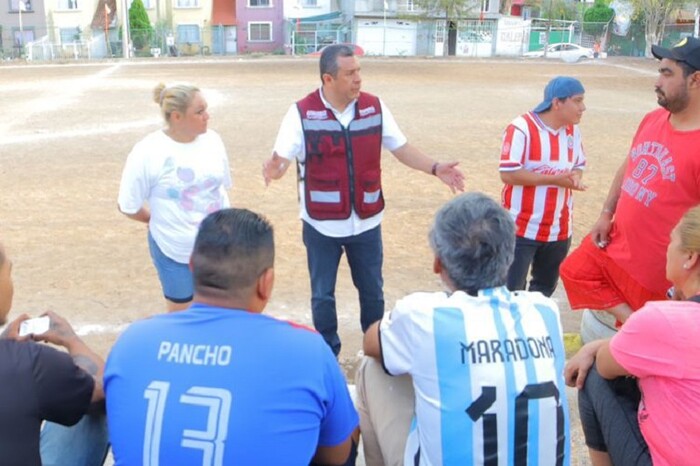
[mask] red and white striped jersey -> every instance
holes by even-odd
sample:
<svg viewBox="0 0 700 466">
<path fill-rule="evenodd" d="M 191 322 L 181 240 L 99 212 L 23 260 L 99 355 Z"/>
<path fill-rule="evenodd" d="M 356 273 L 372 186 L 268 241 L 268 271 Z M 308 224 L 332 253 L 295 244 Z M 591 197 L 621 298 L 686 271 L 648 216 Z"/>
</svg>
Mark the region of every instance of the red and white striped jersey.
<svg viewBox="0 0 700 466">
<path fill-rule="evenodd" d="M 536 113 L 528 112 L 514 120 L 506 129 L 504 134 L 499 167 L 499 171 L 512 171 L 523 169 L 542 174 L 557 174 L 585 168 L 585 160 L 580 131 L 578 125 L 570 125 L 554 130 L 545 125 Z M 571 189 L 550 185 L 533 186 L 505 185 L 502 192 L 502 205 L 512 216 L 515 222 L 517 236 L 544 242 L 564 240 L 572 236 L 572 216 L 573 204 Z"/>
</svg>

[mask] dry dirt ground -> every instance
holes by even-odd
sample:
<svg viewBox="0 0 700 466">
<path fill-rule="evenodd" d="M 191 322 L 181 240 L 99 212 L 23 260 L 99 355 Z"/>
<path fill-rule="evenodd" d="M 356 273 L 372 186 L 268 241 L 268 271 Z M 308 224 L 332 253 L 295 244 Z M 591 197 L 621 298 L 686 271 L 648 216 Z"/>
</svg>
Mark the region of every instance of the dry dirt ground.
<svg viewBox="0 0 700 466">
<path fill-rule="evenodd" d="M 315 58 L 235 59 L 208 61 L 145 61 L 50 65 L 0 66 L 0 170 L 0 236 L 13 259 L 16 290 L 14 313 L 26 312 L 33 315 L 50 308 L 69 317 L 102 353 L 106 353 L 121 328 L 134 320 L 164 310 L 159 287 L 147 250 L 145 227 L 118 214 L 116 200 L 120 175 L 127 153 L 138 140 L 161 124 L 158 107 L 150 99 L 151 90 L 158 82 L 191 81 L 205 90 L 210 106 L 210 126 L 221 134 L 228 150 L 234 179 L 232 204 L 265 213 L 277 228 L 276 288 L 268 313 L 310 324 L 308 277 L 300 232 L 293 170 L 266 190 L 260 173 L 263 160 L 269 156 L 281 118 L 291 103 L 319 85 Z M 656 61 L 612 59 L 569 64 L 557 61 L 406 59 L 366 59 L 362 59 L 364 89 L 382 96 L 411 142 L 439 160 L 456 160 L 467 175 L 467 189 L 482 191 L 498 199 L 501 187 L 497 171 L 501 132 L 512 118 L 539 103 L 545 82 L 559 73 L 579 77 L 585 85 L 587 109 L 581 124 L 589 163 L 585 178 L 590 190 L 576 195 L 574 244 L 580 240 L 596 218 L 614 172 L 624 156 L 641 116 L 656 105 L 653 90 Z M 384 273 L 387 308 L 403 295 L 416 290 L 437 290 L 441 286 L 431 271 L 431 255 L 425 238 L 435 210 L 452 195 L 437 179 L 410 170 L 385 153 L 384 178 L 387 207 L 383 230 L 385 249 Z M 343 261 L 337 289 L 340 324 L 344 345 L 342 359 L 353 359 L 361 347 L 357 295 Z M 576 331 L 578 316 L 567 310 L 564 294 L 557 292 L 566 331 Z"/>
<path fill-rule="evenodd" d="M 13 260 L 16 292 L 12 316 L 24 312 L 35 315 L 50 308 L 68 317 L 99 352 L 105 355 L 120 331 L 133 320 L 164 311 L 159 285 L 148 254 L 145 227 L 119 214 L 115 206 L 120 176 L 128 152 L 138 140 L 161 125 L 159 111 L 149 95 L 157 82 L 190 81 L 203 88 L 210 104 L 210 126 L 221 134 L 228 150 L 234 181 L 232 204 L 264 213 L 275 225 L 277 246 L 275 291 L 268 314 L 310 324 L 309 286 L 301 237 L 293 170 L 266 190 L 261 175 L 261 164 L 269 156 L 280 121 L 290 104 L 320 84 L 315 58 L 236 58 L 218 60 L 139 61 L 49 65 L 0 65 L 0 236 Z M 620 164 L 642 115 L 656 106 L 653 88 L 657 64 L 654 60 L 612 59 L 569 64 L 558 61 L 505 60 L 387 59 L 362 59 L 363 89 L 382 96 L 410 141 L 440 161 L 457 160 L 466 174 L 468 190 L 478 190 L 498 199 L 501 187 L 497 170 L 502 131 L 512 118 L 538 104 L 546 81 L 560 74 L 576 76 L 585 84 L 587 110 L 581 123 L 588 160 L 587 192 L 575 195 L 575 245 L 595 221 L 613 175 Z M 452 195 L 437 179 L 408 169 L 386 152 L 383 167 L 387 209 L 383 225 L 385 294 L 388 310 L 399 297 L 416 290 L 439 290 L 441 284 L 431 272 L 431 257 L 426 238 L 435 211 Z M 340 269 L 337 293 L 343 350 L 341 360 L 349 370 L 361 346 L 357 297 L 344 262 Z M 562 291 L 557 292 L 566 331 L 578 331 L 578 315 L 569 311 Z"/>
</svg>

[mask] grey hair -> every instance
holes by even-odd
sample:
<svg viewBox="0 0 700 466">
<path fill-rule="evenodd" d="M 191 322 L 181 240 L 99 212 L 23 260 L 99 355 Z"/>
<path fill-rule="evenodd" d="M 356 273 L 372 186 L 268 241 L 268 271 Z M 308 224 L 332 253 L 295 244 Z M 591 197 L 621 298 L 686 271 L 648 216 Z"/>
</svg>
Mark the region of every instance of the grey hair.
<svg viewBox="0 0 700 466">
<path fill-rule="evenodd" d="M 159 83 L 153 90 L 153 101 L 161 107 L 161 112 L 166 123 L 170 123 L 170 117 L 172 112 L 176 111 L 182 114 L 185 114 L 193 99 L 196 93 L 200 92 L 200 89 L 195 86 L 187 84 L 176 84 L 167 86 L 163 83 Z"/>
<path fill-rule="evenodd" d="M 437 212 L 433 226 L 429 234 L 430 245 L 456 289 L 474 295 L 481 289 L 491 288 L 505 285 L 509 268 L 513 260 L 515 244 L 515 225 L 510 215 L 495 201 L 483 194 L 474 192 L 460 195 L 448 202 Z"/>
<path fill-rule="evenodd" d="M 338 57 L 350 57 L 354 56 L 354 51 L 352 47 L 344 44 L 335 44 L 325 47 L 322 52 L 319 63 L 321 81 L 323 82 L 323 74 L 329 74 L 336 78 L 339 67 L 338 64 Z"/>
</svg>

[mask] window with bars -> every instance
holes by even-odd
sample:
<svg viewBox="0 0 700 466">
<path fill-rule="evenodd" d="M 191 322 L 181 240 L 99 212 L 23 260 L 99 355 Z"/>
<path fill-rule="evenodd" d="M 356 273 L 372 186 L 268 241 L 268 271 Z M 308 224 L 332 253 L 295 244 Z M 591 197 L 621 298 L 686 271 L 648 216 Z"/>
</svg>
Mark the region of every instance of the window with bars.
<svg viewBox="0 0 700 466">
<path fill-rule="evenodd" d="M 20 10 L 20 0 L 11 0 L 10 3 L 10 11 L 16 12 Z M 24 8 L 22 11 L 33 11 L 32 2 L 31 0 L 23 0 Z"/>
<path fill-rule="evenodd" d="M 80 40 L 80 30 L 75 27 L 71 28 L 61 28 L 59 29 L 61 44 L 67 44 L 72 43 Z"/>
<path fill-rule="evenodd" d="M 194 8 L 199 7 L 199 0 L 177 0 L 176 6 L 179 8 Z"/>
<path fill-rule="evenodd" d="M 200 30 L 199 26 L 195 25 L 177 25 L 177 37 L 178 43 L 200 43 Z"/>
<path fill-rule="evenodd" d="M 271 0 L 248 0 L 248 6 L 251 7 L 267 7 L 271 6 Z"/>
<path fill-rule="evenodd" d="M 76 10 L 79 8 L 78 1 L 79 0 L 58 0 L 58 9 L 63 10 Z"/>
<path fill-rule="evenodd" d="M 249 22 L 248 25 L 248 41 L 254 42 L 267 41 L 272 41 L 272 22 Z"/>
<path fill-rule="evenodd" d="M 34 31 L 32 28 L 23 29 L 21 35 L 19 29 L 13 28 L 13 38 L 15 46 L 19 46 L 20 44 L 24 45 L 35 40 L 35 36 Z"/>
</svg>

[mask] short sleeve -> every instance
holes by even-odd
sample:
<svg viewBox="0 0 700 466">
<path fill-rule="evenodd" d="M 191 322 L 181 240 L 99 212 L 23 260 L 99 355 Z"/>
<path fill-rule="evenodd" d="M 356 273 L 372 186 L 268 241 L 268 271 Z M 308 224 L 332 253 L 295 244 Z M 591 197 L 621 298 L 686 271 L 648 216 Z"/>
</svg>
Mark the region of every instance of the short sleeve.
<svg viewBox="0 0 700 466">
<path fill-rule="evenodd" d="M 660 309 L 647 304 L 630 317 L 611 340 L 610 345 L 610 350 L 615 360 L 626 370 L 631 374 L 640 378 L 651 376 L 662 376 L 674 378 L 682 376 L 684 370 L 677 362 L 683 360 L 683 351 L 678 342 L 669 336 L 674 334 L 674 330 L 668 319 Z"/>
<path fill-rule="evenodd" d="M 43 418 L 64 425 L 72 425 L 78 422 L 87 411 L 91 402 L 94 385 L 94 379 L 74 363 L 69 355 L 44 345 L 38 345 L 38 351 L 34 363 L 34 377 L 40 413 Z"/>
<path fill-rule="evenodd" d="M 323 343 L 328 354 L 325 360 L 325 384 L 328 391 L 328 396 L 325 415 L 320 425 L 319 446 L 335 446 L 346 440 L 352 433 L 359 423 L 359 419 L 347 387 L 347 383 L 341 371 L 337 361 L 328 347 Z"/>
<path fill-rule="evenodd" d="M 574 128 L 574 161 L 573 168 L 579 170 L 585 169 L 586 163 L 585 151 L 584 151 L 581 132 L 579 127 L 577 124 Z"/>
<path fill-rule="evenodd" d="M 526 136 L 522 130 L 515 125 L 511 123 L 504 132 L 500 156 L 499 171 L 514 171 L 522 168 L 525 161 L 526 143 Z"/>
<path fill-rule="evenodd" d="M 217 140 L 220 147 L 220 151 L 222 159 L 223 169 L 223 174 L 222 187 L 226 189 L 231 189 L 233 185 L 231 174 L 230 166 L 227 152 L 224 144 L 220 137 L 217 134 Z"/>
<path fill-rule="evenodd" d="M 401 147 L 407 143 L 407 138 L 400 129 L 390 109 L 380 100 L 380 103 L 382 111 L 382 144 L 388 151 L 393 151 Z"/>
<path fill-rule="evenodd" d="M 218 134 L 216 140 L 217 140 L 218 150 L 221 155 L 222 173 L 222 182 L 220 188 L 220 193 L 222 200 L 222 208 L 230 208 L 230 202 L 228 194 L 228 190 L 232 188 L 232 179 L 228 156 L 223 142 Z"/>
<path fill-rule="evenodd" d="M 304 139 L 300 115 L 296 104 L 292 104 L 283 118 L 274 146 L 273 151 L 279 155 L 279 156 L 289 160 L 296 159 L 302 160 Z"/>
<path fill-rule="evenodd" d="M 136 144 L 128 156 L 126 162 L 121 179 L 118 198 L 119 209 L 126 214 L 133 214 L 139 211 L 149 196 L 151 187 L 145 158 L 146 154 L 142 148 L 144 140 Z"/>
<path fill-rule="evenodd" d="M 382 362 L 386 372 L 391 375 L 400 375 L 409 373 L 412 367 L 412 350 L 416 346 L 412 344 L 412 337 L 415 335 L 414 326 L 410 309 L 406 307 L 406 299 L 399 301 L 390 314 L 383 319 L 380 324 L 380 341 Z"/>
</svg>

